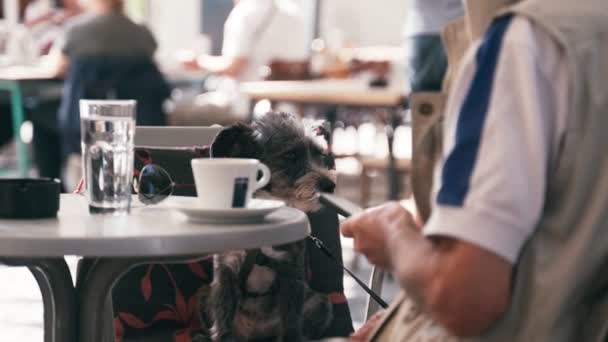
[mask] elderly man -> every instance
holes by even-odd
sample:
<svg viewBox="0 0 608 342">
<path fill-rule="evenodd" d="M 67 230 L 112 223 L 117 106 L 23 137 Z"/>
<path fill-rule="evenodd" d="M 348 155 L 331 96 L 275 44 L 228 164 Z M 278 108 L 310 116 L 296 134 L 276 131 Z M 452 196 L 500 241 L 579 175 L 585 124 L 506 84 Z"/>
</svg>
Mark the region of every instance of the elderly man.
<svg viewBox="0 0 608 342">
<path fill-rule="evenodd" d="M 430 94 L 420 94 L 412 99 L 415 135 L 415 173 L 424 169 L 438 156 L 431 196 L 423 190 L 430 182 L 419 175 L 414 179 L 416 199 L 421 214 L 419 222 L 399 204 L 389 204 L 368 211 L 345 222 L 342 227 L 343 235 L 355 238 L 355 248 L 366 255 L 371 262 L 395 273 L 405 292 L 375 327 L 364 329 L 354 339 L 380 341 L 440 341 L 468 337 L 483 341 L 604 341 L 607 333 L 608 281 L 604 267 L 608 259 L 608 192 L 600 190 L 608 181 L 608 155 L 602 142 L 608 127 L 608 102 L 604 93 L 608 79 L 608 3 L 604 0 L 525 0 L 514 5 L 507 0 L 466 0 L 466 22 L 456 23 L 445 31 L 448 56 L 455 59 L 461 55 L 458 40 L 473 41 L 453 77 L 444 112 L 441 100 Z M 433 142 L 437 126 L 442 128 L 442 153 L 435 154 L 438 143 Z"/>
</svg>

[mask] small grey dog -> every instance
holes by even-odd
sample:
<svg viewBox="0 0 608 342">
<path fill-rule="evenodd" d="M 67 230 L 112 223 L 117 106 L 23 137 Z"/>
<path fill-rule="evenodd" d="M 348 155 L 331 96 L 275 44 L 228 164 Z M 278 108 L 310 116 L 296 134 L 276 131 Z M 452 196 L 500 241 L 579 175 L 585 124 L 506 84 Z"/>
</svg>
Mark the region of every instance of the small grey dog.
<svg viewBox="0 0 608 342">
<path fill-rule="evenodd" d="M 214 261 L 214 279 L 208 292 L 201 296 L 201 319 L 211 328 L 208 337 L 199 337 L 198 341 L 274 341 L 295 342 L 319 336 L 330 324 L 332 317 L 332 306 L 326 295 L 312 291 L 306 283 L 305 256 L 305 240 L 280 246 L 264 247 L 259 249 L 227 252 L 217 255 Z M 211 146 L 211 157 L 252 158 L 258 159 L 271 169 L 271 179 L 268 185 L 256 193 L 257 197 L 276 198 L 283 200 L 289 205 L 307 212 L 319 210 L 318 192 L 334 192 L 335 184 L 331 172 L 334 168 L 333 157 L 322 148 L 293 115 L 282 113 L 268 113 L 251 125 L 237 124 L 226 128 L 218 134 Z M 313 135 L 324 134 L 324 130 L 317 128 Z"/>
</svg>

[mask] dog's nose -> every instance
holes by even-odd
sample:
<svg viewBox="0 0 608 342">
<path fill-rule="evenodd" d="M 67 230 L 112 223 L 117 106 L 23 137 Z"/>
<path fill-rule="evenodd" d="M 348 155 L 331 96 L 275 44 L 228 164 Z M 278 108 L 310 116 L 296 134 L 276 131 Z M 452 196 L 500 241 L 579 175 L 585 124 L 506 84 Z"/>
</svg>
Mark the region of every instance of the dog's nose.
<svg viewBox="0 0 608 342">
<path fill-rule="evenodd" d="M 335 189 L 336 185 L 331 179 L 324 177 L 322 178 L 321 178 L 318 184 L 318 189 L 322 192 L 333 193 Z"/>
</svg>

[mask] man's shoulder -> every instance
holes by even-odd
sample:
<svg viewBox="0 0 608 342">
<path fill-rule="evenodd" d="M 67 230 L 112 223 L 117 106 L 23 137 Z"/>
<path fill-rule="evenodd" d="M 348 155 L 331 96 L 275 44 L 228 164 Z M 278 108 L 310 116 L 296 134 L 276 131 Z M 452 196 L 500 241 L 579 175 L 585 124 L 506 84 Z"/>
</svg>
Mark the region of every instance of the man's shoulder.
<svg viewBox="0 0 608 342">
<path fill-rule="evenodd" d="M 544 40 L 549 38 L 549 35 L 542 29 L 533 23 L 529 18 L 522 16 L 514 16 L 511 21 L 509 28 L 505 35 L 504 41 L 509 44 L 523 45 L 530 48 L 535 48 L 538 40 Z"/>
</svg>

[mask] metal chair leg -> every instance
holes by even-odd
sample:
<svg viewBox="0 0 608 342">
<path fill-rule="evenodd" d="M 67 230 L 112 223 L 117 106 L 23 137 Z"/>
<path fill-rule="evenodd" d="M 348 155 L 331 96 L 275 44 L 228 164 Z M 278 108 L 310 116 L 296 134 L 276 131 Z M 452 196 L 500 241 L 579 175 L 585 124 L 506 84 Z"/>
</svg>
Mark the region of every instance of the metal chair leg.
<svg viewBox="0 0 608 342">
<path fill-rule="evenodd" d="M 389 122 L 387 128 L 387 135 L 389 154 L 388 159 L 389 157 L 388 181 L 389 183 L 389 200 L 397 200 L 399 197 L 401 186 L 397 168 L 397 163 L 396 158 L 394 154 L 393 141 L 394 143 L 394 134 L 401 121 L 401 118 L 399 114 L 400 109 L 389 109 Z"/>
<path fill-rule="evenodd" d="M 370 278 L 370 282 L 369 286 L 371 289 L 373 291 L 380 296 L 381 296 L 385 272 L 377 267 L 373 267 L 372 272 Z M 374 301 L 370 296 L 367 301 L 366 310 L 365 321 L 372 317 L 380 308 L 377 302 Z"/>
</svg>

